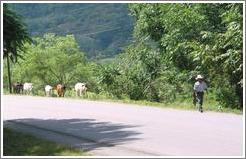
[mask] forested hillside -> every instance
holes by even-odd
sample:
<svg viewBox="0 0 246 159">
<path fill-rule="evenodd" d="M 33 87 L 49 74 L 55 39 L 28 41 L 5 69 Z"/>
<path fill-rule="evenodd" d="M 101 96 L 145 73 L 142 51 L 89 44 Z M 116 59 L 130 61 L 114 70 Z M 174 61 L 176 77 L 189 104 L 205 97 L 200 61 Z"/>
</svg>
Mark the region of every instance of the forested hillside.
<svg viewBox="0 0 246 159">
<path fill-rule="evenodd" d="M 75 37 L 81 49 L 81 51 L 85 51 L 87 58 L 96 58 L 112 57 L 122 51 L 122 48 L 128 44 L 131 40 L 132 36 L 133 24 L 131 17 L 128 12 L 128 8 L 127 4 L 32 4 L 13 4 L 11 7 L 18 13 L 23 16 L 23 21 L 28 25 L 28 30 L 32 36 L 41 36 L 45 33 L 55 33 L 59 35 L 63 35 L 74 34 Z"/>
</svg>

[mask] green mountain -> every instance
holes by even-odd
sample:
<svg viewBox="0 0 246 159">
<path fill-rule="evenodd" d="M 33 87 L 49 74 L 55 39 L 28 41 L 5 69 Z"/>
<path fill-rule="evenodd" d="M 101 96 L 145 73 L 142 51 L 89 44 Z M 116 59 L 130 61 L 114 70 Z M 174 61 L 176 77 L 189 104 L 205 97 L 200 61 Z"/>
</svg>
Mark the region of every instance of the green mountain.
<svg viewBox="0 0 246 159">
<path fill-rule="evenodd" d="M 41 36 L 45 33 L 50 32 L 55 33 L 59 35 L 74 34 L 77 41 L 81 49 L 81 50 L 85 52 L 88 58 L 104 58 L 113 57 L 117 54 L 121 52 L 122 48 L 128 44 L 129 44 L 132 39 L 133 21 L 129 13 L 127 4 L 85 4 L 79 3 L 75 4 L 63 3 L 52 4 L 52 3 L 47 4 L 37 3 L 19 3 L 17 4 L 12 4 L 11 6 L 16 12 L 22 16 L 24 21 L 27 25 L 29 31 L 32 36 Z"/>
</svg>

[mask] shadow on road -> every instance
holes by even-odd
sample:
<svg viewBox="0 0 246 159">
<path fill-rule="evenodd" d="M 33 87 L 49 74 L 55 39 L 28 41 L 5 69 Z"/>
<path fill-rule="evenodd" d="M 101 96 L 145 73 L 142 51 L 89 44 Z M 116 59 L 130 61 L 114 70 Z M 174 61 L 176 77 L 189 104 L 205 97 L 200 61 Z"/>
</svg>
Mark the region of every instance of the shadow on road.
<svg viewBox="0 0 246 159">
<path fill-rule="evenodd" d="M 59 143 L 68 144 L 73 146 L 83 148 L 81 149 L 89 151 L 101 147 L 108 147 L 122 144 L 126 142 L 131 142 L 129 141 L 141 139 L 136 136 L 142 134 L 133 129 L 140 126 L 134 125 L 129 125 L 117 123 L 107 122 L 100 122 L 93 119 L 48 119 L 46 120 L 42 119 L 27 118 L 23 119 L 9 120 L 3 122 L 5 127 L 13 128 L 18 131 L 23 131 L 27 133 L 42 137 Z"/>
</svg>

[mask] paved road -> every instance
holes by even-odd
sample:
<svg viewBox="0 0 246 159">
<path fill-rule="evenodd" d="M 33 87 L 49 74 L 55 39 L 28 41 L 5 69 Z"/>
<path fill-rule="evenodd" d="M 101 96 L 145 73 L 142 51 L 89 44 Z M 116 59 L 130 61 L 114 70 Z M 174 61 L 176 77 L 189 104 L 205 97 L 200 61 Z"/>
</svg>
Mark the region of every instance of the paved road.
<svg viewBox="0 0 246 159">
<path fill-rule="evenodd" d="M 125 156 L 129 155 L 146 156 L 174 156 L 243 156 L 243 116 L 231 114 L 210 112 L 206 112 L 202 114 L 196 111 L 187 111 L 170 109 L 166 109 L 109 102 L 103 102 L 73 99 L 21 96 L 4 95 L 2 99 L 2 104 L 4 125 L 10 127 L 15 128 L 16 130 L 29 132 L 42 137 L 79 148 L 86 149 L 95 155 Z"/>
</svg>

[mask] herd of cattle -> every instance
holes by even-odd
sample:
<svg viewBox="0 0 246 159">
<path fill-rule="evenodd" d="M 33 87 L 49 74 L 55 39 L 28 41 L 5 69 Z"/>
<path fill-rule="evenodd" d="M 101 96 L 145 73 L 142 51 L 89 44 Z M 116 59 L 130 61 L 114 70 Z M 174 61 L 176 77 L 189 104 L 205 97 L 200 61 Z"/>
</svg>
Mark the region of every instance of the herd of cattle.
<svg viewBox="0 0 246 159">
<path fill-rule="evenodd" d="M 30 94 L 32 92 L 33 88 L 33 83 L 24 83 L 24 84 L 17 82 L 12 85 L 13 93 L 18 94 Z M 46 85 L 44 88 L 44 89 L 46 96 L 52 96 L 54 90 L 55 91 L 56 91 L 58 97 L 64 97 L 66 88 L 66 86 L 62 84 L 59 84 L 54 86 Z M 87 90 L 86 84 L 84 83 L 77 83 L 74 88 L 75 91 L 77 96 L 85 95 Z"/>
</svg>

